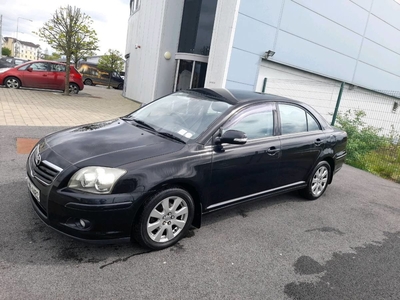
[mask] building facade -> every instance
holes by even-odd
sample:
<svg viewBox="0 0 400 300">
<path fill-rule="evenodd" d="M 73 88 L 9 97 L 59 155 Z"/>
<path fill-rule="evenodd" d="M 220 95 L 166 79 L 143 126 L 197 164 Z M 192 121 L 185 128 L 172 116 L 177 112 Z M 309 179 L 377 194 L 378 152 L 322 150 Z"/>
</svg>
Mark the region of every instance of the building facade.
<svg viewBox="0 0 400 300">
<path fill-rule="evenodd" d="M 36 60 L 40 59 L 41 50 L 40 45 L 25 41 L 23 41 L 10 37 L 5 37 L 4 40 L 5 42 L 3 46 L 9 48 L 11 51 L 11 56 L 12 56 L 24 59 L 32 60 Z"/>
<path fill-rule="evenodd" d="M 371 90 L 400 91 L 400 3 L 395 0 L 339 0 L 335 1 L 303 0 L 169 0 L 160 1 L 131 0 L 131 14 L 129 20 L 126 53 L 127 62 L 125 96 L 143 103 L 180 89 L 199 87 L 221 87 L 261 91 L 266 78 L 293 79 L 310 78 L 310 74 L 319 79 L 345 82 L 349 85 Z"/>
</svg>

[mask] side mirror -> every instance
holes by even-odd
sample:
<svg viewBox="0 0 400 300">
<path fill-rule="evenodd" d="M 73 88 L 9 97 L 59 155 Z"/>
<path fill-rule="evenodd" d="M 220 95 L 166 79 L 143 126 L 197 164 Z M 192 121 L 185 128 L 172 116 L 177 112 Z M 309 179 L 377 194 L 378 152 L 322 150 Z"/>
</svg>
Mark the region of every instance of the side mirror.
<svg viewBox="0 0 400 300">
<path fill-rule="evenodd" d="M 220 137 L 218 137 L 215 139 L 215 143 L 216 145 L 220 145 L 224 143 L 231 144 L 239 144 L 241 145 L 246 143 L 247 141 L 247 137 L 245 133 L 241 131 L 235 130 L 228 130 Z"/>
<path fill-rule="evenodd" d="M 29 68 L 28 66 L 27 71 L 32 72 L 33 70 L 30 66 Z"/>
</svg>

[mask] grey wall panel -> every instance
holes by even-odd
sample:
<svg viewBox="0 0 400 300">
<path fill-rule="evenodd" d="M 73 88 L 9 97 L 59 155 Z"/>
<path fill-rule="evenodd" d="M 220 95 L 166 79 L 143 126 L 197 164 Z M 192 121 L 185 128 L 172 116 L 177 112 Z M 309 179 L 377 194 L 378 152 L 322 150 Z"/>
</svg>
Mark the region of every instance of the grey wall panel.
<svg viewBox="0 0 400 300">
<path fill-rule="evenodd" d="M 373 5 L 372 8 L 371 13 L 380 18 L 384 20 L 393 26 L 400 30 L 400 17 L 398 11 L 399 13 L 400 7 L 400 3 L 395 1 L 396 0 L 375 0 Z"/>
<path fill-rule="evenodd" d="M 371 5 L 373 1 L 374 0 L 349 0 L 352 2 L 360 6 L 368 11 L 370 10 Z"/>
<path fill-rule="evenodd" d="M 354 58 L 357 58 L 362 41 L 362 36 L 314 12 L 289 0 L 285 5 L 281 24 L 280 28 L 293 34 L 318 44 Z M 304 2 L 315 2 L 313 1 L 303 1 Z M 357 10 L 361 10 L 358 6 Z"/>
<path fill-rule="evenodd" d="M 240 4 L 239 12 L 248 16 L 274 26 L 278 26 L 279 19 L 280 15 L 281 7 L 284 0 L 275 0 L 271 1 L 261 0 L 242 0 Z"/>
<path fill-rule="evenodd" d="M 379 44 L 396 52 L 400 54 L 400 31 L 374 16 L 371 14 L 367 28 L 365 37 L 374 41 Z M 400 12 L 400 8 L 397 12 L 398 13 Z M 400 19 L 400 14 L 399 17 Z"/>
<path fill-rule="evenodd" d="M 236 30 L 233 47 L 245 50 L 256 54 L 261 55 L 266 51 L 272 49 L 275 35 L 277 29 L 266 24 L 253 19 L 239 13 L 237 21 L 237 25 Z"/>
<path fill-rule="evenodd" d="M 358 85 L 372 89 L 390 91 L 398 91 L 400 84 L 400 77 L 386 72 L 369 65 L 359 62 L 358 65 L 357 70 L 355 74 L 354 84 Z"/>
<path fill-rule="evenodd" d="M 352 2 L 348 0 L 320 1 L 322 0 L 293 0 L 293 2 L 297 3 L 306 7 L 313 11 L 342 25 L 360 34 L 363 34 L 365 26 L 368 16 L 368 12 L 367 12 Z M 292 2 L 291 0 L 286 2 Z"/>
<path fill-rule="evenodd" d="M 284 32 L 280 32 L 275 55 L 272 60 L 295 66 L 298 68 L 317 73 L 323 75 L 351 82 L 354 70 L 356 64 L 356 60 L 326 48 L 320 46 L 305 40 Z"/>
<path fill-rule="evenodd" d="M 400 76 L 400 55 L 390 51 L 375 43 L 365 39 L 362 50 L 360 54 L 360 61 L 361 61 L 392 73 L 396 75 Z"/>
<path fill-rule="evenodd" d="M 231 55 L 231 63 L 229 67 L 228 73 L 227 80 L 250 85 L 253 86 L 255 85 L 259 67 L 260 63 L 260 56 L 255 54 L 250 53 L 239 49 L 233 48 Z"/>
</svg>

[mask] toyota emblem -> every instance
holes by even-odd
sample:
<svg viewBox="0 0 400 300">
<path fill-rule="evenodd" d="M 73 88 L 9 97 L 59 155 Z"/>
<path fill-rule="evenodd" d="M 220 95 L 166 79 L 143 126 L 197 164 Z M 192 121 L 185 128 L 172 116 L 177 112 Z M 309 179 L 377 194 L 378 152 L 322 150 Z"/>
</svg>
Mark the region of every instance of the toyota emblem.
<svg viewBox="0 0 400 300">
<path fill-rule="evenodd" d="M 35 163 L 38 167 L 40 165 L 41 161 L 41 156 L 38 151 L 34 158 Z"/>
</svg>

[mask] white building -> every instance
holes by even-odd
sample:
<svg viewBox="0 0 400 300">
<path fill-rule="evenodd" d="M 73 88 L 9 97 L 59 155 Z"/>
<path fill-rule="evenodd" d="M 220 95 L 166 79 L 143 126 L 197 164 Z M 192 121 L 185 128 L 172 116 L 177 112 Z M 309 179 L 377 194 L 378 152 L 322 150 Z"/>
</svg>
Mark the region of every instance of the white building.
<svg viewBox="0 0 400 300">
<path fill-rule="evenodd" d="M 179 89 L 194 87 L 218 87 L 262 91 L 265 77 L 267 79 L 266 92 L 287 95 L 287 93 L 278 90 L 271 79 L 319 81 L 332 84 L 339 82 L 329 101 L 336 101 L 340 82 L 346 82 L 351 89 L 358 87 L 370 90 L 400 91 L 400 3 L 395 0 L 183 0 L 152 1 L 148 0 L 131 0 L 131 15 L 129 19 L 126 54 L 127 61 L 125 97 L 145 103 Z M 305 93 L 289 96 L 303 100 Z M 305 91 L 315 88 L 311 84 Z"/>
<path fill-rule="evenodd" d="M 5 47 L 9 48 L 11 51 L 11 56 L 14 56 L 19 58 L 31 60 L 35 60 L 40 59 L 40 55 L 41 51 L 40 45 L 32 43 L 32 42 L 23 41 L 10 37 L 5 37 L 4 40 L 5 41 L 4 46 Z"/>
</svg>

